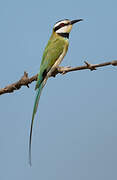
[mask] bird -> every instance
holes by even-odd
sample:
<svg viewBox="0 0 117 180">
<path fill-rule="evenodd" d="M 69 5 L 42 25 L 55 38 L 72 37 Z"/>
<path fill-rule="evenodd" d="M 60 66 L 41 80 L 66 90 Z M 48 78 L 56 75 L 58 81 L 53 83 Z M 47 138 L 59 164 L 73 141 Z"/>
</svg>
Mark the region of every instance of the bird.
<svg viewBox="0 0 117 180">
<path fill-rule="evenodd" d="M 68 50 L 69 42 L 69 35 L 74 24 L 79 22 L 84 20 L 82 19 L 76 19 L 74 20 L 64 19 L 55 23 L 52 32 L 52 34 L 47 44 L 43 53 L 42 60 L 41 62 L 39 71 L 35 88 L 36 92 L 36 95 L 33 110 L 31 124 L 30 130 L 29 147 L 29 161 L 30 167 L 32 163 L 31 160 L 31 150 L 32 136 L 32 132 L 34 120 L 35 115 L 37 111 L 39 100 L 43 89 L 48 79 L 51 75 L 53 71 L 57 68 L 63 59 L 66 54 Z"/>
</svg>

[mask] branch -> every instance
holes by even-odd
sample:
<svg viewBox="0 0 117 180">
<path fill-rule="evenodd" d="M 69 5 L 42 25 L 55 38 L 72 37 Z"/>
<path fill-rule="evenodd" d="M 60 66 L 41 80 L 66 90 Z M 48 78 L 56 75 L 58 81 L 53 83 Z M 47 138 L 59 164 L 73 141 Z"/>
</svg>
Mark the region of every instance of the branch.
<svg viewBox="0 0 117 180">
<path fill-rule="evenodd" d="M 95 68 L 106 66 L 112 65 L 113 66 L 117 66 L 117 60 L 113 60 L 113 61 L 97 64 L 91 64 L 86 61 L 85 62 L 84 61 L 85 65 L 76 67 L 58 67 L 53 71 L 55 72 L 52 72 L 51 76 L 55 77 L 56 75 L 60 73 L 61 74 L 65 74 L 72 71 L 76 71 L 88 69 L 92 71 L 95 70 L 97 69 Z M 31 78 L 28 77 L 28 73 L 26 72 L 24 72 L 24 74 L 19 81 L 16 82 L 5 87 L 6 88 L 1 88 L 0 91 L 0 95 L 7 93 L 11 93 L 15 90 L 17 90 L 21 88 L 23 86 L 27 86 L 29 89 L 29 84 L 33 83 L 32 82 L 37 80 L 37 76 L 39 75 L 32 76 Z"/>
</svg>

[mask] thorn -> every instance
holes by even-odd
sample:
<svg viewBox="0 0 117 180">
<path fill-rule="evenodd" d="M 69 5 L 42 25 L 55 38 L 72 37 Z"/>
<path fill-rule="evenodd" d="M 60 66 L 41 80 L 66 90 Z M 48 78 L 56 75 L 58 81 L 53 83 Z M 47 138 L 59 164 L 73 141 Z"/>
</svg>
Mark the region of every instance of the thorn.
<svg viewBox="0 0 117 180">
<path fill-rule="evenodd" d="M 29 88 L 30 88 L 29 85 L 30 84 L 25 85 Z"/>
<path fill-rule="evenodd" d="M 28 75 L 28 74 L 25 70 L 24 73 L 24 77 L 26 77 L 27 79 Z"/>
<path fill-rule="evenodd" d="M 15 85 L 13 86 L 14 90 L 18 90 L 18 89 Z"/>
<path fill-rule="evenodd" d="M 83 62 L 88 66 L 86 67 L 92 71 L 95 70 L 97 70 L 94 66 L 86 61 Z"/>
</svg>

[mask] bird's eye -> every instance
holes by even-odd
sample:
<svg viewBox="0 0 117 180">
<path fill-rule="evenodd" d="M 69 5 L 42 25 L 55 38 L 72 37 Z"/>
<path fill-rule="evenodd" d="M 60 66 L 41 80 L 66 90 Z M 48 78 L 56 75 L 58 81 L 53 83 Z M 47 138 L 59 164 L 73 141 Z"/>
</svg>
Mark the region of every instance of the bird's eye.
<svg viewBox="0 0 117 180">
<path fill-rule="evenodd" d="M 62 27 L 66 24 L 63 23 L 61 23 L 60 26 Z"/>
</svg>

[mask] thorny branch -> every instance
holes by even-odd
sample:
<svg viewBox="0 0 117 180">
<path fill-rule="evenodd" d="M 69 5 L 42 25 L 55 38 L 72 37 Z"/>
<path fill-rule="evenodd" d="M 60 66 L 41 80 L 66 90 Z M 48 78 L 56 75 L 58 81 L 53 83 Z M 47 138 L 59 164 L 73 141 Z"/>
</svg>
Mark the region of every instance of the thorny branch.
<svg viewBox="0 0 117 180">
<path fill-rule="evenodd" d="M 117 60 L 113 60 L 113 61 L 101 63 L 99 64 L 91 64 L 86 61 L 85 62 L 84 61 L 85 65 L 76 67 L 57 67 L 53 73 L 52 72 L 51 76 L 55 77 L 56 75 L 60 73 L 61 74 L 65 74 L 72 71 L 76 71 L 88 69 L 92 71 L 97 69 L 99 67 L 107 66 L 111 65 L 113 66 L 117 66 Z M 15 90 L 17 90 L 21 88 L 23 86 L 27 86 L 29 89 L 29 84 L 33 83 L 32 82 L 37 80 L 37 75 L 33 76 L 30 78 L 28 77 L 28 73 L 26 72 L 24 72 L 24 74 L 19 81 L 16 82 L 5 87 L 6 88 L 1 88 L 0 91 L 0 95 L 7 93 L 11 93 Z"/>
</svg>

